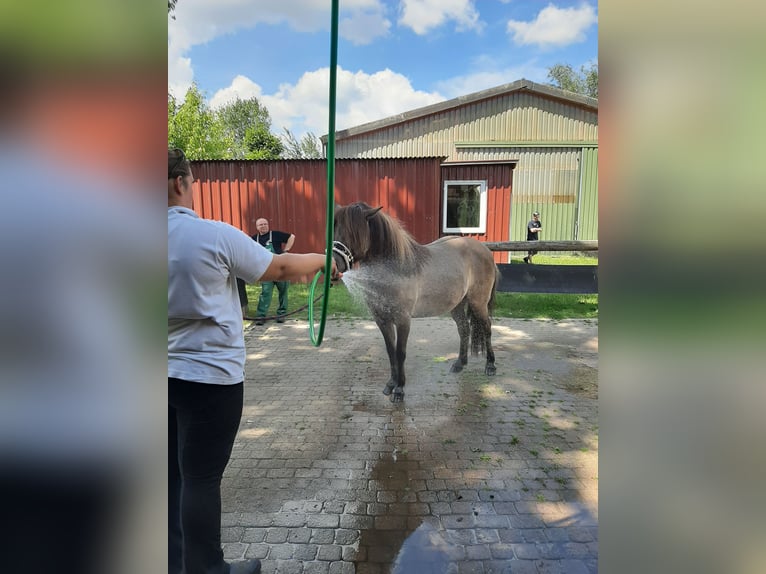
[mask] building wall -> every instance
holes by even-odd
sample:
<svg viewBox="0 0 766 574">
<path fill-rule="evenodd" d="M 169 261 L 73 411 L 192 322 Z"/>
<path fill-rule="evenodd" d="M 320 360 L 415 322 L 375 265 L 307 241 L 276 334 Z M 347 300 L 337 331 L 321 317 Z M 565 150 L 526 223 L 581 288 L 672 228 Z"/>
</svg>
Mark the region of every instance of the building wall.
<svg viewBox="0 0 766 574">
<path fill-rule="evenodd" d="M 466 164 L 452 165 L 446 163 L 441 166 L 441 182 L 442 190 L 445 180 L 485 180 L 487 184 L 487 213 L 486 234 L 464 234 L 483 242 L 500 242 L 509 240 L 509 218 L 511 211 L 512 189 L 514 177 L 514 163 L 492 164 Z M 506 252 L 493 252 L 494 258 L 497 263 L 507 263 L 510 255 Z"/>
<path fill-rule="evenodd" d="M 255 222 L 260 216 L 269 219 L 272 228 L 291 232 L 296 235 L 295 252 L 324 252 L 326 242 L 327 182 L 326 160 L 242 161 L 193 161 L 194 187 L 194 208 L 203 217 L 227 222 L 251 235 L 256 233 Z M 443 158 L 416 158 L 411 159 L 367 160 L 337 160 L 335 164 L 335 205 L 341 205 L 361 201 L 384 208 L 390 215 L 396 216 L 420 243 L 427 243 L 440 237 L 440 166 Z"/>
<path fill-rule="evenodd" d="M 374 158 L 397 157 L 417 157 L 421 155 L 445 155 L 447 162 L 467 162 L 516 161 L 513 179 L 513 191 L 507 214 L 501 219 L 508 223 L 507 236 L 512 240 L 526 240 L 526 225 L 532 211 L 539 210 L 545 226 L 543 239 L 597 239 L 598 217 L 597 165 L 598 110 L 526 91 L 516 91 L 509 93 L 368 132 L 341 138 L 336 141 L 336 156 Z"/>
<path fill-rule="evenodd" d="M 493 141 L 502 144 L 517 141 L 538 141 L 550 143 L 566 141 L 596 142 L 598 138 L 597 111 L 524 91 L 516 91 L 372 131 L 335 140 L 335 158 L 375 158 L 444 156 L 448 162 L 470 160 L 474 152 L 458 148 L 459 144 L 481 143 L 481 160 L 510 160 L 509 150 L 499 147 L 489 149 L 484 146 Z"/>
</svg>

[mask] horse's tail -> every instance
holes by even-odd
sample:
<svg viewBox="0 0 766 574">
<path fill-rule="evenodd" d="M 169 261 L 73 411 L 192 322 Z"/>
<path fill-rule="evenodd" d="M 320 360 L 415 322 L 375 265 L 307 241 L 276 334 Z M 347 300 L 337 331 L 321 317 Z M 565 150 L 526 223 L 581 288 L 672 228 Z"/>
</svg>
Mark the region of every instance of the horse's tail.
<svg viewBox="0 0 766 574">
<path fill-rule="evenodd" d="M 476 316 L 469 304 L 467 312 L 470 326 L 470 343 L 472 355 L 476 356 L 484 353 L 486 346 L 486 333 L 482 322 L 478 321 Z M 497 286 L 501 277 L 499 269 L 495 265 L 495 276 L 487 306 L 487 313 L 490 320 L 495 307 Z"/>
<path fill-rule="evenodd" d="M 490 298 L 488 304 L 488 315 L 491 317 L 494 311 L 496 302 L 496 298 L 497 286 L 501 279 L 501 274 L 499 269 L 495 265 L 495 279 L 491 291 Z"/>
</svg>

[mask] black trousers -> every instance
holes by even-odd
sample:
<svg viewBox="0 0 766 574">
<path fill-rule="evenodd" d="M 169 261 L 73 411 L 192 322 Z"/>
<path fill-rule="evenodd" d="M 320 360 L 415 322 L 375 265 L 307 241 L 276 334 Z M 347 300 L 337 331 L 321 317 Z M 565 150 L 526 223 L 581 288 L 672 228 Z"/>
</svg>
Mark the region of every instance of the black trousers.
<svg viewBox="0 0 766 574">
<path fill-rule="evenodd" d="M 246 289 L 246 282 L 238 277 L 237 276 L 236 281 L 240 303 L 240 307 L 247 307 L 249 303 L 248 297 Z"/>
<path fill-rule="evenodd" d="M 2 460 L 0 466 L 0 572 L 32 574 L 100 574 L 115 570 L 119 563 L 113 554 L 116 548 L 127 490 L 118 473 L 111 473 L 110 461 L 88 465 L 68 466 L 51 461 L 21 462 Z"/>
<path fill-rule="evenodd" d="M 243 406 L 243 383 L 232 385 L 206 384 L 168 378 L 169 411 L 168 415 L 169 537 L 169 574 L 227 574 L 230 568 L 224 560 L 221 545 L 221 479 L 230 456 L 239 425 Z"/>
</svg>

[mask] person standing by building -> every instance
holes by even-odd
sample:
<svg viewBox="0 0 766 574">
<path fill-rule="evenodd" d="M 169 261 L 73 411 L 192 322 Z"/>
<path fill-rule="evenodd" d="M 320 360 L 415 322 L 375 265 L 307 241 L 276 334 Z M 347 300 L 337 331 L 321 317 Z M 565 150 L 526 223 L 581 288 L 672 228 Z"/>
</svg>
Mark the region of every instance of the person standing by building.
<svg viewBox="0 0 766 574">
<path fill-rule="evenodd" d="M 258 559 L 228 563 L 224 560 L 221 544 L 221 479 L 230 457 L 242 414 L 245 358 L 245 348 L 241 310 L 235 278 L 240 277 L 247 282 L 303 280 L 324 269 L 326 256 L 318 253 L 277 255 L 265 249 L 241 231 L 224 222 L 202 219 L 193 211 L 191 166 L 181 149 L 168 149 L 168 509 L 168 573 L 174 574 L 257 574 L 262 570 Z M 333 261 L 332 272 L 335 279 L 340 277 Z"/>
<path fill-rule="evenodd" d="M 274 286 L 278 289 L 278 294 L 277 323 L 283 323 L 287 310 L 289 281 L 263 281 L 256 314 L 256 325 L 263 325 L 265 317 L 271 303 Z M 295 241 L 295 236 L 290 233 L 270 229 L 268 220 L 260 217 L 256 222 L 257 233 L 251 237 L 266 249 L 276 254 L 286 253 L 290 251 Z"/>
<path fill-rule="evenodd" d="M 537 241 L 539 238 L 539 234 L 542 229 L 542 225 L 540 221 L 540 215 L 538 211 L 533 211 L 532 218 L 528 223 L 527 228 L 527 241 Z M 532 264 L 532 256 L 538 253 L 536 250 L 529 250 L 527 256 L 523 258 L 524 262 L 528 264 Z"/>
</svg>

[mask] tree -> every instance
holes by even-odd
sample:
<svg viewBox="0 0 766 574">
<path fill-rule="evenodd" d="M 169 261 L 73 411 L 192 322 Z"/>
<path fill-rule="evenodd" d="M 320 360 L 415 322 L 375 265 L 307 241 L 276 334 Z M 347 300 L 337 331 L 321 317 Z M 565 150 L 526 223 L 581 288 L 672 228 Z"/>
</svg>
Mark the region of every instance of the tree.
<svg viewBox="0 0 766 574">
<path fill-rule="evenodd" d="M 211 109 L 196 84 L 192 84 L 180 105 L 172 94 L 168 94 L 168 139 L 170 147 L 178 147 L 184 150 L 189 159 L 279 159 L 284 149 L 282 141 L 270 131 L 271 120 L 267 109 L 254 98 L 246 100 L 238 100 L 215 111 Z"/>
<path fill-rule="evenodd" d="M 576 72 L 571 65 L 565 64 L 557 64 L 548 69 L 548 76 L 552 85 L 561 89 L 598 99 L 598 64 L 596 63 L 587 68 L 581 65 L 580 71 Z"/>
<path fill-rule="evenodd" d="M 305 133 L 299 142 L 291 131 L 287 128 L 283 128 L 284 134 L 281 136 L 284 147 L 283 157 L 287 159 L 319 159 L 324 157 L 323 148 L 320 140 L 316 135 L 311 132 Z"/>
<path fill-rule="evenodd" d="M 284 148 L 280 139 L 271 133 L 266 125 L 261 124 L 248 127 L 244 137 L 244 143 L 246 148 L 245 159 L 260 159 L 275 160 L 280 158 Z"/>
<path fill-rule="evenodd" d="M 169 146 L 182 148 L 189 159 L 226 159 L 232 157 L 232 150 L 234 146 L 233 138 L 227 134 L 221 121 L 209 108 L 196 84 L 192 84 L 186 93 L 183 103 L 179 106 L 173 96 L 169 93 L 168 100 L 168 138 Z"/>
<path fill-rule="evenodd" d="M 177 1 L 178 0 L 168 0 L 168 14 L 171 18 L 175 20 L 175 16 L 174 12 L 176 7 Z"/>
<path fill-rule="evenodd" d="M 223 125 L 226 132 L 234 142 L 232 158 L 237 159 L 245 158 L 250 153 L 257 150 L 250 149 L 249 145 L 256 145 L 257 140 L 263 143 L 266 155 L 270 153 L 273 143 L 264 137 L 263 130 L 255 130 L 258 136 L 252 135 L 248 145 L 246 136 L 249 129 L 263 127 L 266 133 L 270 133 L 271 120 L 268 110 L 258 102 L 256 96 L 245 100 L 238 99 L 220 108 L 217 112 L 217 116 Z"/>
</svg>

